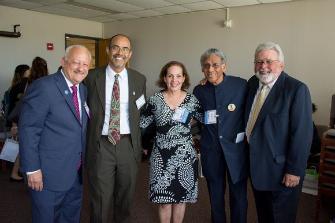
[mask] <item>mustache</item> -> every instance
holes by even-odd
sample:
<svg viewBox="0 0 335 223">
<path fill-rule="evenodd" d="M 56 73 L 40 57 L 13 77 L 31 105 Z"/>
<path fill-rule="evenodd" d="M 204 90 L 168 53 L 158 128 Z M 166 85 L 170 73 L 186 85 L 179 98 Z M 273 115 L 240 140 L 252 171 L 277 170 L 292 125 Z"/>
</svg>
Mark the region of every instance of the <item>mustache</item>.
<svg viewBox="0 0 335 223">
<path fill-rule="evenodd" d="M 111 57 L 114 59 L 116 59 L 121 57 L 121 58 L 125 60 L 126 58 L 126 56 L 120 54 L 116 54 Z"/>
</svg>

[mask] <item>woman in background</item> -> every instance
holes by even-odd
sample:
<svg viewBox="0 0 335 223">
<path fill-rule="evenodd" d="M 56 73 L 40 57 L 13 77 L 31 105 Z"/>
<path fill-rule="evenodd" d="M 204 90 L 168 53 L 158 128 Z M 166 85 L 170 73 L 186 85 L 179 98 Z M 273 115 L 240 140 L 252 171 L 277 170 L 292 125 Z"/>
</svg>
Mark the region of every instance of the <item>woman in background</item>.
<svg viewBox="0 0 335 223">
<path fill-rule="evenodd" d="M 163 89 L 149 98 L 146 107 L 141 115 L 140 126 L 144 130 L 152 124 L 154 124 L 156 130 L 154 147 L 150 159 L 150 180 L 149 199 L 154 203 L 158 203 L 158 208 L 159 218 L 161 223 L 179 223 L 183 221 L 186 205 L 186 203 L 196 203 L 198 194 L 198 167 L 197 154 L 193 144 L 191 132 L 191 121 L 193 118 L 200 120 L 202 116 L 201 106 L 195 96 L 186 92 L 186 90 L 189 86 L 189 76 L 184 65 L 176 61 L 171 61 L 162 68 L 158 82 L 158 86 Z"/>
<path fill-rule="evenodd" d="M 13 87 L 13 95 L 10 97 L 17 98 L 17 102 L 22 99 L 24 93 L 29 85 L 34 81 L 40 78 L 49 74 L 48 70 L 47 63 L 43 58 L 39 57 L 35 57 L 33 61 L 32 60 L 32 64 L 29 77 L 25 78 L 22 79 L 17 85 Z M 23 181 L 22 177 L 18 178 L 19 174 L 19 158 L 18 156 L 13 166 L 12 173 L 10 179 L 12 181 Z M 17 137 L 19 131 L 17 127 L 19 112 L 21 111 L 18 111 L 16 116 L 12 118 L 12 123 L 11 132 L 12 136 Z M 18 94 L 19 90 L 20 89 L 23 89 L 22 95 Z"/>
</svg>

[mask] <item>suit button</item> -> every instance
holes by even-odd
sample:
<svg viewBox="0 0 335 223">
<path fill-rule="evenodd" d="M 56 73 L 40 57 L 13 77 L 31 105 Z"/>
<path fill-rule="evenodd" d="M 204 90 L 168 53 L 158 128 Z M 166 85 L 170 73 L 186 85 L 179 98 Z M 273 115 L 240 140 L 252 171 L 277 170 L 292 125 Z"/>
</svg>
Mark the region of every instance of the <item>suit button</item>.
<svg viewBox="0 0 335 223">
<path fill-rule="evenodd" d="M 221 139 L 224 137 L 220 136 L 218 137 Z"/>
</svg>

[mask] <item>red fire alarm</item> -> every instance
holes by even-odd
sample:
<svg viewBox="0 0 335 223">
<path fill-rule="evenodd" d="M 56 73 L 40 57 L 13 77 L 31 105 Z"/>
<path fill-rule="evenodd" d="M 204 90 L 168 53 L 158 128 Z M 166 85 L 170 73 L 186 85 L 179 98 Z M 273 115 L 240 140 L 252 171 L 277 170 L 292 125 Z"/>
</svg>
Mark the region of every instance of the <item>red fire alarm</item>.
<svg viewBox="0 0 335 223">
<path fill-rule="evenodd" d="M 53 51 L 54 47 L 53 43 L 47 43 L 47 50 L 51 51 L 52 49 Z"/>
</svg>

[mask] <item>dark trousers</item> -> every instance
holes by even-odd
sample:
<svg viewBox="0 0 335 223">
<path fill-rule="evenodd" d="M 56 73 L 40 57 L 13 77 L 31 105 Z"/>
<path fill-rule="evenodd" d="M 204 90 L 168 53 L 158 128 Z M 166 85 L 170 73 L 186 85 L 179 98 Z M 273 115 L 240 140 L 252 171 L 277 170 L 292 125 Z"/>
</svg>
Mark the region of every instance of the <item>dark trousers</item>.
<svg viewBox="0 0 335 223">
<path fill-rule="evenodd" d="M 32 223 L 80 223 L 80 216 L 82 201 L 82 185 L 80 182 L 78 175 L 72 187 L 67 191 L 52 191 L 44 189 L 40 192 L 36 191 L 30 189 L 30 193 L 32 202 Z"/>
<path fill-rule="evenodd" d="M 254 189 L 254 194 L 256 205 L 258 219 L 258 223 L 295 223 L 300 194 L 301 193 L 302 183 L 299 184 L 299 185 L 293 188 L 283 187 L 282 190 L 274 191 L 259 191 Z"/>
<path fill-rule="evenodd" d="M 232 183 L 231 178 L 229 174 L 228 169 L 223 153 L 213 151 L 213 152 L 202 154 L 203 173 L 206 178 L 209 193 L 210 197 L 211 209 L 211 218 L 213 223 L 226 223 L 225 204 L 226 176 L 228 176 L 229 192 L 230 211 L 231 223 L 247 223 L 247 179 L 242 180 L 234 184 Z"/>
<path fill-rule="evenodd" d="M 135 189 L 138 166 L 132 146 L 130 136 L 122 137 L 120 142 L 115 146 L 108 141 L 107 137 L 102 136 L 100 140 L 97 150 L 95 166 L 89 167 L 94 170 L 88 170 L 89 175 L 88 177 L 91 202 L 91 223 L 105 223 L 109 222 L 120 223 L 129 222 L 130 217 L 131 205 L 133 198 Z"/>
</svg>

